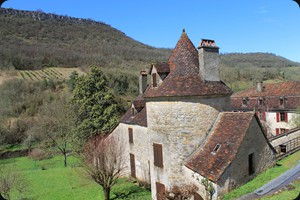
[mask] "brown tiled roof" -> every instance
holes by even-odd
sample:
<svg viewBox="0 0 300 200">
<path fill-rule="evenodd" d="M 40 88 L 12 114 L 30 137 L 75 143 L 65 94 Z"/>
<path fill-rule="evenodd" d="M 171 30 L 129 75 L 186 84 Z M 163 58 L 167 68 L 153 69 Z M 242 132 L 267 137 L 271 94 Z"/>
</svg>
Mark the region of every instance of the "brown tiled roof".
<svg viewBox="0 0 300 200">
<path fill-rule="evenodd" d="M 192 170 L 198 173 L 212 181 L 216 183 L 234 159 L 244 138 L 254 116 L 254 112 L 225 112 L 220 115 L 218 121 L 212 133 L 203 147 L 195 154 L 192 157 L 185 165 Z M 218 151 L 214 154 L 212 153 L 217 144 L 221 145 Z"/>
<path fill-rule="evenodd" d="M 280 82 L 282 83 L 265 84 L 262 92 L 257 92 L 255 87 L 251 88 L 247 90 L 236 93 L 231 96 L 231 104 L 233 109 L 239 109 L 250 110 L 263 108 L 269 110 L 283 110 L 296 109 L 300 104 L 300 82 Z M 263 98 L 263 106 L 258 106 L 258 100 L 259 96 Z M 244 96 L 248 98 L 247 107 L 242 104 Z M 280 106 L 280 100 L 281 96 L 284 100 L 284 104 Z"/>
<path fill-rule="evenodd" d="M 147 127 L 147 118 L 146 107 L 146 103 L 143 97 L 143 95 L 139 95 L 132 103 L 137 111 L 137 112 L 134 116 L 132 115 L 131 106 L 127 111 L 121 118 L 121 123 L 129 124 L 134 125 L 138 125 L 142 126 Z"/>
<path fill-rule="evenodd" d="M 160 63 L 156 63 L 152 65 L 153 68 L 154 66 L 159 74 L 165 73 L 169 73 L 170 72 L 170 68 L 168 63 L 164 62 Z"/>
<path fill-rule="evenodd" d="M 262 92 L 258 92 L 256 91 L 256 87 L 253 87 L 247 90 L 246 90 L 233 94 L 232 97 L 256 97 L 263 96 L 261 97 L 280 96 L 300 96 L 300 81 L 294 81 L 296 82 L 289 81 L 291 82 L 283 82 L 271 84 L 264 84 Z"/>
<path fill-rule="evenodd" d="M 121 123 L 133 125 L 137 125 L 145 127 L 147 127 L 147 119 L 146 106 L 140 110 L 138 113 L 133 116 L 132 115 L 131 109 L 130 109 L 123 115 L 121 119 Z"/>
<path fill-rule="evenodd" d="M 204 81 L 200 78 L 199 71 L 199 65 L 198 54 L 197 50 L 190 40 L 185 32 L 183 32 L 172 54 L 169 59 L 170 72 L 168 76 L 164 79 L 163 83 L 158 87 L 152 87 L 148 89 L 145 93 L 145 98 L 160 97 L 183 96 L 196 96 L 219 95 L 228 95 L 232 94 L 231 89 L 226 86 L 223 82 L 210 82 Z"/>
</svg>

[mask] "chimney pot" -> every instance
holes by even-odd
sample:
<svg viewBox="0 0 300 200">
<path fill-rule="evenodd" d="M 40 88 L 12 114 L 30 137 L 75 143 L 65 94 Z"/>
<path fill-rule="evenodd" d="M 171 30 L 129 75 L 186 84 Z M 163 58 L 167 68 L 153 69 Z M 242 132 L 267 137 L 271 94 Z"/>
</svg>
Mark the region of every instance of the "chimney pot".
<svg viewBox="0 0 300 200">
<path fill-rule="evenodd" d="M 139 93 L 142 94 L 144 93 L 147 88 L 147 72 L 145 71 L 141 71 L 139 77 Z"/>
<path fill-rule="evenodd" d="M 258 92 L 262 92 L 263 90 L 263 83 L 261 80 L 260 82 L 256 82 L 256 91 Z"/>
<path fill-rule="evenodd" d="M 199 73 L 201 77 L 204 81 L 220 81 L 220 77 L 219 58 L 219 48 L 216 44 L 214 40 L 206 39 L 202 39 L 198 48 L 199 60 L 199 67 L 200 71 Z"/>
</svg>

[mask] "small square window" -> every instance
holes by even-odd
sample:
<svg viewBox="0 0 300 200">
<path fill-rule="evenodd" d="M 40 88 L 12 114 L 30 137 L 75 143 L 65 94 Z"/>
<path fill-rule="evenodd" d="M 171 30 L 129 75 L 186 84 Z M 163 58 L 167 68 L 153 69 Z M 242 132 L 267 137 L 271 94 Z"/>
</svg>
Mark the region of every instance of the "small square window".
<svg viewBox="0 0 300 200">
<path fill-rule="evenodd" d="M 221 145 L 222 144 L 217 144 L 214 149 L 213 148 L 212 154 L 214 154 L 220 149 Z"/>
</svg>

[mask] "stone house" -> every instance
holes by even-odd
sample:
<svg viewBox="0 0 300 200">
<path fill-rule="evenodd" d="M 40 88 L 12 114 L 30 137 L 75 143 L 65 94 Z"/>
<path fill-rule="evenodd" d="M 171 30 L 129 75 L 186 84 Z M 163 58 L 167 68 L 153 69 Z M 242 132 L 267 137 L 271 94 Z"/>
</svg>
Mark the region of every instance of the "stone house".
<svg viewBox="0 0 300 200">
<path fill-rule="evenodd" d="M 160 199 L 161 195 L 172 190 L 173 186 L 189 185 L 193 184 L 198 188 L 192 199 L 207 199 L 208 192 L 203 183 L 204 179 L 213 188 L 212 199 L 216 199 L 225 193 L 249 180 L 262 171 L 274 164 L 275 152 L 265 136 L 260 122 L 253 112 L 230 112 L 230 97 L 233 91 L 220 80 L 218 63 L 219 49 L 213 40 L 202 40 L 197 51 L 185 32 L 183 32 L 167 63 L 153 63 L 148 73 L 152 80 L 147 81 L 147 71 L 140 72 L 140 95 L 132 103 L 131 107 L 122 118 L 120 123 L 113 133 L 121 140 L 126 142 L 126 153 L 128 157 L 128 174 L 143 182 L 151 184 L 152 199 Z"/>
<path fill-rule="evenodd" d="M 236 93 L 231 96 L 231 102 L 233 110 L 246 111 L 255 111 L 260 120 L 264 127 L 268 137 L 273 137 L 287 132 L 291 129 L 296 128 L 293 122 L 293 118 L 297 116 L 295 112 L 296 108 L 300 106 L 300 81 L 288 81 L 286 82 L 277 83 L 269 84 L 263 84 L 263 82 L 259 82 L 253 87 L 247 90 Z"/>
</svg>

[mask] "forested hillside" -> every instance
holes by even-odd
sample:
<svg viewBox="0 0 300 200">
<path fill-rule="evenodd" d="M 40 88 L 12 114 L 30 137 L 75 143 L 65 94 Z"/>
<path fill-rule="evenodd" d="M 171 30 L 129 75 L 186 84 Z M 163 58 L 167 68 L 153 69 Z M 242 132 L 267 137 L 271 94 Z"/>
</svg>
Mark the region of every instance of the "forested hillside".
<svg viewBox="0 0 300 200">
<path fill-rule="evenodd" d="M 52 14 L 46 14 L 41 11 L 31 12 L 0 8 L 0 25 L 1 29 L 0 40 L 0 69 L 8 68 L 23 69 L 38 69 L 46 67 L 80 67 L 94 65 L 111 69 L 115 68 L 119 70 L 125 69 L 137 74 L 140 69 L 144 68 L 150 64 L 152 60 L 159 61 L 166 61 L 171 53 L 171 49 L 155 48 L 141 43 L 127 36 L 120 31 L 104 23 L 86 19 L 80 19 L 71 17 Z M 276 68 L 296 66 L 300 66 L 300 64 L 269 53 L 252 53 L 246 54 L 238 53 L 222 54 L 220 61 L 222 67 L 251 68 L 257 67 L 262 68 Z"/>
</svg>

